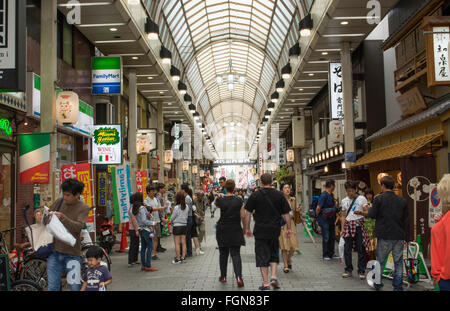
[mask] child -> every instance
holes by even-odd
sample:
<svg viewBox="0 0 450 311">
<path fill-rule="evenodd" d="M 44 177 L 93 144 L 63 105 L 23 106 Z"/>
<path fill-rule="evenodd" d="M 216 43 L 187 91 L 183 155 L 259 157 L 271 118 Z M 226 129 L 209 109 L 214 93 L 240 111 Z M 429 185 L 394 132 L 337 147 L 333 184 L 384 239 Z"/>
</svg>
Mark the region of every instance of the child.
<svg viewBox="0 0 450 311">
<path fill-rule="evenodd" d="M 101 248 L 97 246 L 92 246 L 87 250 L 86 255 L 88 262 L 89 267 L 86 271 L 83 276 L 83 283 L 81 291 L 103 291 L 107 288 L 105 286 L 112 283 L 112 277 L 107 267 L 100 264 L 103 256 L 103 252 Z"/>
</svg>

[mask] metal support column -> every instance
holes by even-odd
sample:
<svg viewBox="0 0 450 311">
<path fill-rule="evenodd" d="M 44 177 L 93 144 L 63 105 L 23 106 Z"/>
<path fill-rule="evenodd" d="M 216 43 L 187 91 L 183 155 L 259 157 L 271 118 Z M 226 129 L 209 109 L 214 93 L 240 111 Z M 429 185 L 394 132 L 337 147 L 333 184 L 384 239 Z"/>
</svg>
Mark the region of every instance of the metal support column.
<svg viewBox="0 0 450 311">
<path fill-rule="evenodd" d="M 136 133 L 138 128 L 137 111 L 137 84 L 136 69 L 130 69 L 128 78 L 129 80 L 129 120 L 128 143 L 128 152 L 130 164 L 131 190 L 133 193 L 136 192 L 136 186 L 135 177 L 134 177 L 138 162 L 137 159 L 137 152 L 136 147 L 137 137 Z"/>
<path fill-rule="evenodd" d="M 160 183 L 164 183 L 164 131 L 163 110 L 163 103 L 158 101 L 157 106 L 157 137 L 158 135 L 157 144 L 157 154 L 159 158 L 159 169 L 158 180 Z"/>
<path fill-rule="evenodd" d="M 50 181 L 48 185 L 48 193 L 51 198 L 51 203 L 56 199 L 54 194 L 55 172 L 57 168 L 57 135 L 56 116 L 55 95 L 55 83 L 57 79 L 57 0 L 41 1 L 41 39 L 40 43 L 41 93 L 41 117 L 40 128 L 41 132 L 50 132 Z M 41 187 L 45 185 L 41 184 Z"/>
<path fill-rule="evenodd" d="M 345 41 L 342 45 L 341 53 L 342 75 L 343 90 L 344 110 L 344 135 L 345 153 L 345 157 L 346 167 L 350 167 L 350 164 L 355 161 L 355 146 L 354 123 L 353 100 L 353 88 L 352 65 L 350 43 Z"/>
</svg>

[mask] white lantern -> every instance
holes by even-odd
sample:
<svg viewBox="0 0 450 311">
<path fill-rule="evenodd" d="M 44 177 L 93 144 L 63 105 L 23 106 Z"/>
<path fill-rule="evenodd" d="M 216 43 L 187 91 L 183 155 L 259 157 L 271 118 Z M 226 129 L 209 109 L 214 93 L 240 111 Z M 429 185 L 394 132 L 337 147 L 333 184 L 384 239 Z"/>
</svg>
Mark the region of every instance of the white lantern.
<svg viewBox="0 0 450 311">
<path fill-rule="evenodd" d="M 182 170 L 184 171 L 188 171 L 189 169 L 189 161 L 183 161 Z"/>
<path fill-rule="evenodd" d="M 164 160 L 165 158 L 165 163 L 169 163 L 167 164 L 173 163 L 173 151 L 171 150 L 166 150 L 165 153 Z"/>
<path fill-rule="evenodd" d="M 201 178 L 205 176 L 205 171 L 204 170 L 200 170 L 199 173 L 199 177 L 201 177 Z"/>
<path fill-rule="evenodd" d="M 289 149 L 287 150 L 286 151 L 286 157 L 288 162 L 294 162 L 294 151 L 293 149 Z"/>
<path fill-rule="evenodd" d="M 139 129 L 141 130 L 137 130 L 136 136 L 137 140 L 137 144 L 136 146 L 137 154 L 146 154 L 150 152 L 151 151 L 156 149 L 156 134 L 157 136 L 156 130 L 150 129 L 152 130 L 143 129 Z"/>
<path fill-rule="evenodd" d="M 56 112 L 57 122 L 64 124 L 75 124 L 78 122 L 79 106 L 79 99 L 78 95 L 74 92 L 70 91 L 63 91 L 58 94 L 56 101 Z"/>
<path fill-rule="evenodd" d="M 192 167 L 192 174 L 197 174 L 197 166 L 195 165 L 193 166 Z"/>
</svg>

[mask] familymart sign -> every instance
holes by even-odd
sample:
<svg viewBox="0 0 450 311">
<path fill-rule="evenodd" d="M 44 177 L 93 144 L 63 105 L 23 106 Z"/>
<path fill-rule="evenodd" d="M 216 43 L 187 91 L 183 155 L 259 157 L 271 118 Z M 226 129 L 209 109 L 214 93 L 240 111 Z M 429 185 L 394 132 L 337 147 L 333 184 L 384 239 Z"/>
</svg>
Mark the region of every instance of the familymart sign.
<svg viewBox="0 0 450 311">
<path fill-rule="evenodd" d="M 92 60 L 92 94 L 97 95 L 122 95 L 122 62 L 121 57 L 93 57 Z"/>
</svg>

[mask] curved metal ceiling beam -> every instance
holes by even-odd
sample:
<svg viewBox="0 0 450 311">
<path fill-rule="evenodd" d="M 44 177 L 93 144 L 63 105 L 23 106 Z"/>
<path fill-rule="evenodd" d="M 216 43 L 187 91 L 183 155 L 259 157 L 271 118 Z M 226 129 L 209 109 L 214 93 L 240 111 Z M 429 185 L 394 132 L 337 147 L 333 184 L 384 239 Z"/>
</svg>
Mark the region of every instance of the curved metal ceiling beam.
<svg viewBox="0 0 450 311">
<path fill-rule="evenodd" d="M 246 81 L 245 83 L 249 82 L 253 86 L 256 88 L 257 92 L 259 91 L 263 98 L 267 106 L 268 102 L 268 94 L 265 94 L 265 93 L 260 84 L 252 79 L 253 78 L 246 77 Z M 195 102 L 195 106 L 197 107 L 199 102 L 205 95 L 207 90 L 211 85 L 216 84 L 216 82 L 214 78 L 210 80 L 206 82 L 206 83 L 202 88 L 199 95 L 197 97 Z M 212 106 L 210 102 L 210 107 L 206 114 L 204 112 L 205 119 L 215 106 L 226 101 L 222 101 L 213 105 Z M 255 111 L 258 115 L 260 115 L 260 111 L 259 113 L 253 106 L 253 102 L 251 105 L 243 100 L 239 100 L 242 102 L 250 106 L 254 112 Z"/>
<path fill-rule="evenodd" d="M 184 77 L 187 73 L 194 59 L 195 61 L 198 54 L 199 54 L 207 48 L 215 45 L 216 44 L 224 42 L 233 41 L 245 43 L 255 48 L 261 52 L 264 56 L 268 58 L 276 74 L 278 79 L 280 79 L 280 73 L 278 69 L 277 63 L 272 58 L 265 50 L 256 44 L 248 40 L 246 40 L 238 38 L 233 38 L 229 37 L 227 38 L 223 38 L 216 40 L 211 40 L 206 44 L 200 47 L 194 52 L 189 61 L 185 66 L 183 73 L 182 79 L 184 79 Z"/>
</svg>

